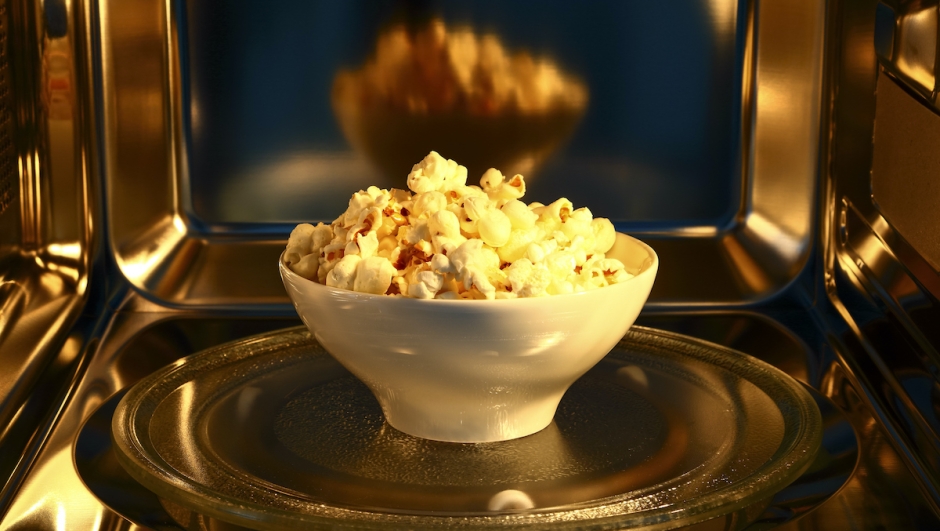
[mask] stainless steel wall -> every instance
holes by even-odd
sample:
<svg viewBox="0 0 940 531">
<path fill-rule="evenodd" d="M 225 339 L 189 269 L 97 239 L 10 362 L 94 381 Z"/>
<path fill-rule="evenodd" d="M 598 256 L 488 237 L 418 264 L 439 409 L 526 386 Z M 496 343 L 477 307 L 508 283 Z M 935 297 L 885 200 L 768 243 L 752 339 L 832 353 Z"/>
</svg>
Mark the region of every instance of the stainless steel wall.
<svg viewBox="0 0 940 531">
<path fill-rule="evenodd" d="M 818 1 L 733 3 L 711 0 L 684 4 L 594 3 L 573 10 L 552 2 L 539 9 L 482 4 L 430 3 L 415 11 L 310 5 L 293 11 L 250 12 L 236 4 L 222 11 L 179 1 L 101 4 L 103 133 L 111 249 L 122 274 L 147 295 L 172 305 L 286 305 L 282 289 L 267 267 L 277 256 L 292 220 L 332 219 L 352 192 L 370 184 L 401 186 L 399 175 L 430 149 L 437 149 L 479 171 L 493 164 L 529 173 L 532 199 L 550 199 L 563 194 L 655 244 L 664 264 L 651 297 L 651 305 L 747 304 L 777 295 L 805 268 L 813 242 L 822 84 L 824 4 Z M 476 46 L 479 60 L 455 69 L 448 37 L 456 37 L 458 56 Z"/>
</svg>

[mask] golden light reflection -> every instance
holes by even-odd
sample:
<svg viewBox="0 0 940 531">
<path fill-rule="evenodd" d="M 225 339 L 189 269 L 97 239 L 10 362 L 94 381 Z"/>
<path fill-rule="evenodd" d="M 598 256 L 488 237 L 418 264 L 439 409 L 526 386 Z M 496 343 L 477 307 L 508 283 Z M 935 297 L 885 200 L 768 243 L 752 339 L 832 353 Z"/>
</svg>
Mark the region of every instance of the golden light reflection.
<svg viewBox="0 0 940 531">
<path fill-rule="evenodd" d="M 900 19 L 900 44 L 897 59 L 897 67 L 905 74 L 928 90 L 933 90 L 935 86 L 935 69 L 938 23 L 937 7 L 933 6 L 904 16 Z"/>
<path fill-rule="evenodd" d="M 642 367 L 635 365 L 626 365 L 617 369 L 615 374 L 617 381 L 628 388 L 638 388 L 646 391 L 649 387 L 649 378 Z"/>
<path fill-rule="evenodd" d="M 5 519 L 11 529 L 54 529 L 58 531 L 69 531 L 77 529 L 88 529 L 97 530 L 104 517 L 103 512 L 107 510 L 86 488 L 75 471 L 72 460 L 71 445 L 66 443 L 60 444 L 52 458 L 44 461 L 42 466 L 31 473 L 29 479 L 22 487 L 20 493 L 9 510 Z M 20 500 L 38 500 L 28 507 L 22 507 L 16 502 Z"/>
<path fill-rule="evenodd" d="M 744 228 L 759 240 L 768 243 L 771 250 L 782 260 L 788 263 L 792 263 L 798 260 L 804 250 L 805 245 L 801 239 L 801 234 L 788 233 L 785 229 L 787 225 L 778 221 L 769 219 L 761 211 L 754 211 L 748 217 Z M 803 220 L 807 217 L 801 212 L 792 218 L 791 224 Z"/>
<path fill-rule="evenodd" d="M 56 531 L 68 531 L 66 524 L 66 507 L 60 503 L 57 507 L 56 514 Z"/>
<path fill-rule="evenodd" d="M 12 331 L 12 326 L 20 316 L 27 303 L 28 297 L 28 292 L 21 284 L 15 281 L 7 281 L 5 282 L 0 282 L 0 344 Z M 0 378 L 1 383 L 4 378 Z M 4 433 L 1 428 L 0 433 Z"/>
<path fill-rule="evenodd" d="M 17 159 L 18 172 L 21 177 L 21 189 L 20 202 L 22 221 L 22 244 L 25 249 L 32 250 L 40 244 L 42 206 L 40 196 L 41 185 L 40 177 L 43 173 L 39 155 L 35 150 L 31 152 L 19 155 Z"/>
<path fill-rule="evenodd" d="M 706 5 L 708 10 L 710 20 L 716 35 L 729 37 L 733 38 L 735 34 L 737 9 L 738 4 L 737 0 L 708 0 Z"/>
<path fill-rule="evenodd" d="M 487 510 L 499 512 L 506 511 L 526 510 L 534 508 L 535 504 L 530 496 L 526 493 L 522 491 L 513 489 L 507 489 L 497 493 L 489 500 Z"/>
<path fill-rule="evenodd" d="M 44 270 L 55 273 L 59 276 L 69 280 L 71 284 L 76 285 L 85 279 L 83 273 L 84 272 L 81 261 L 83 249 L 80 243 L 73 244 L 52 244 L 45 246 L 46 253 L 38 254 L 35 258 L 37 265 Z"/>
<path fill-rule="evenodd" d="M 56 243 L 47 245 L 46 249 L 49 255 L 65 258 L 72 260 L 79 260 L 83 255 L 83 249 L 81 243 Z"/>
<path fill-rule="evenodd" d="M 564 331 L 557 331 L 548 333 L 541 334 L 538 338 L 533 338 L 529 343 L 533 346 L 518 353 L 519 357 L 537 356 L 557 345 L 567 338 L 569 334 Z"/>
<path fill-rule="evenodd" d="M 748 195 L 738 241 L 733 238 L 722 239 L 722 247 L 744 286 L 760 294 L 790 279 L 807 259 L 813 224 L 814 195 L 819 168 L 818 133 L 821 108 L 819 95 L 822 85 L 822 64 L 824 5 L 811 2 L 771 3 L 762 4 L 756 14 L 760 32 L 754 34 L 755 62 L 751 127 L 748 133 L 750 140 L 746 188 Z M 809 17 L 793 16 L 801 5 Z"/>
<path fill-rule="evenodd" d="M 179 424 L 182 426 L 192 426 L 193 419 L 192 417 L 195 407 L 195 382 L 188 382 L 179 388 Z M 181 447 L 180 456 L 186 459 L 191 459 L 198 454 L 197 449 L 194 445 L 194 441 L 190 438 L 181 438 L 180 443 Z"/>
<path fill-rule="evenodd" d="M 240 421 L 243 422 L 249 417 L 252 411 L 254 404 L 264 391 L 260 388 L 255 386 L 247 386 L 239 392 L 236 407 L 236 412 Z"/>
<path fill-rule="evenodd" d="M 749 290 L 759 293 L 764 292 L 769 289 L 772 284 L 770 279 L 762 267 L 755 260 L 753 256 L 746 250 L 738 239 L 730 234 L 722 238 L 721 244 L 726 256 L 734 266 L 733 270 L 737 273 L 740 279 Z"/>
<path fill-rule="evenodd" d="M 174 215 L 165 218 L 137 240 L 138 244 L 117 255 L 120 267 L 125 276 L 134 283 L 139 285 L 145 282 L 159 265 L 163 263 L 167 256 L 171 255 L 176 248 L 184 242 L 186 235 L 185 223 L 178 216 Z"/>
<path fill-rule="evenodd" d="M 441 19 L 434 19 L 414 31 L 403 25 L 395 25 L 378 34 L 374 55 L 358 70 L 340 70 L 335 77 L 332 92 L 332 106 L 344 134 L 351 144 L 390 177 L 397 177 L 432 150 L 465 164 L 473 177 L 494 166 L 505 173 L 525 173 L 527 178 L 573 131 L 588 104 L 588 88 L 581 79 L 562 70 L 552 58 L 536 56 L 524 50 L 509 51 L 495 33 L 477 33 L 469 26 L 447 26 Z"/>
</svg>

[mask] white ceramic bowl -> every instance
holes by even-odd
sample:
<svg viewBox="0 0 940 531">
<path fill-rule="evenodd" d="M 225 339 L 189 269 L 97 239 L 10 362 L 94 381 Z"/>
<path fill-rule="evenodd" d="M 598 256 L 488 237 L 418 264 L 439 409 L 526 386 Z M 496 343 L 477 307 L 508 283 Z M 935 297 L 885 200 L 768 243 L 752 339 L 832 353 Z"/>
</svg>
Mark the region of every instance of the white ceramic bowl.
<svg viewBox="0 0 940 531">
<path fill-rule="evenodd" d="M 606 256 L 620 259 L 635 277 L 625 282 L 578 294 L 510 300 L 422 300 L 360 293 L 328 287 L 306 279 L 292 272 L 281 259 L 279 266 L 281 277 L 297 312 L 322 346 L 373 391 L 391 427 L 421 438 L 455 442 L 483 442 L 507 440 L 532 434 L 550 425 L 559 401 L 571 384 L 605 356 L 633 324 L 650 293 L 658 267 L 658 256 L 647 244 L 619 233 L 614 247 Z"/>
</svg>

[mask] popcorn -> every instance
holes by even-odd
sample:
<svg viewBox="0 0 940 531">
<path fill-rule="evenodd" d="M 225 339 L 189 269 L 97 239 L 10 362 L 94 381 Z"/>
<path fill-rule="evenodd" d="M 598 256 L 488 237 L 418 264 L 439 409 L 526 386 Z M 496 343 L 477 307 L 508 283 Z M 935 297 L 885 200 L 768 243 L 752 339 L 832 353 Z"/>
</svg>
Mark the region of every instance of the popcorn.
<svg viewBox="0 0 940 531">
<path fill-rule="evenodd" d="M 419 217 L 427 217 L 427 214 L 444 209 L 447 205 L 447 200 L 443 193 L 436 190 L 432 190 L 424 193 L 418 193 L 415 197 L 413 209 L 414 216 Z"/>
<path fill-rule="evenodd" d="M 616 238 L 616 232 L 611 222 L 605 218 L 597 218 L 591 221 L 591 226 L 596 244 L 595 248 L 595 252 L 600 253 L 606 253 L 612 248 Z"/>
<path fill-rule="evenodd" d="M 507 275 L 512 287 L 512 291 L 518 297 L 534 297 L 547 295 L 546 289 L 551 281 L 551 275 L 547 268 L 543 267 L 538 267 L 527 258 L 523 258 L 510 265 L 507 269 Z"/>
<path fill-rule="evenodd" d="M 377 294 L 385 294 L 390 287 L 392 276 L 397 272 L 387 258 L 373 256 L 367 258 L 361 259 L 357 265 L 353 288 L 354 291 Z"/>
<path fill-rule="evenodd" d="M 507 263 L 511 263 L 523 257 L 527 251 L 529 245 L 533 242 L 541 240 L 543 236 L 543 232 L 539 226 L 533 226 L 528 229 L 515 229 L 511 232 L 507 243 L 497 249 L 497 252 L 503 262 Z"/>
<path fill-rule="evenodd" d="M 467 169 L 452 160 L 445 159 L 433 151 L 427 157 L 414 166 L 407 179 L 408 188 L 417 193 L 437 191 L 446 192 L 465 185 L 467 177 Z"/>
<path fill-rule="evenodd" d="M 362 258 L 367 258 L 373 256 L 378 249 L 378 240 L 375 231 L 364 234 L 357 234 L 355 241 L 349 243 L 344 250 L 344 255 L 357 254 Z"/>
<path fill-rule="evenodd" d="M 521 174 L 508 179 L 495 168 L 484 173 L 479 186 L 467 185 L 467 169 L 433 151 L 413 168 L 407 179 L 409 190 L 370 188 L 353 194 L 345 211 L 330 224 L 299 224 L 291 233 L 283 258 L 287 266 L 300 276 L 333 287 L 367 293 L 427 299 L 503 299 L 548 296 L 600 288 L 633 278 L 620 261 L 604 256 L 613 246 L 617 234 L 610 220 L 594 217 L 588 208 L 576 208 L 564 197 L 550 204 L 533 203 L 528 206 L 520 200 L 526 189 Z"/>
<path fill-rule="evenodd" d="M 289 263 L 297 263 L 306 255 L 318 255 L 322 247 L 328 244 L 332 238 L 333 234 L 330 226 L 320 223 L 315 227 L 309 224 L 304 223 L 297 226 L 292 232 L 289 238 L 285 259 Z"/>
<path fill-rule="evenodd" d="M 480 237 L 484 243 L 495 248 L 505 245 L 508 241 L 512 227 L 510 220 L 501 210 L 495 209 L 488 209 L 478 223 L 478 229 Z"/>
<path fill-rule="evenodd" d="M 333 287 L 350 290 L 354 290 L 354 284 L 358 270 L 359 263 L 362 259 L 357 255 L 345 256 L 337 262 L 326 277 L 326 285 Z"/>
<path fill-rule="evenodd" d="M 484 241 L 477 239 L 469 239 L 453 252 L 449 258 L 455 278 L 458 282 L 463 284 L 465 290 L 475 289 L 487 298 L 494 298 L 495 292 L 495 287 L 491 281 L 490 276 L 498 278 L 502 274 L 494 274 L 495 271 L 499 271 L 499 258 L 493 250 L 484 246 Z"/>
<path fill-rule="evenodd" d="M 523 202 L 516 199 L 513 199 L 506 202 L 500 209 L 509 219 L 513 229 L 528 229 L 533 227 L 539 216 L 530 210 Z"/>
<path fill-rule="evenodd" d="M 293 271 L 306 278 L 313 278 L 317 276 L 320 265 L 319 258 L 316 254 L 309 254 L 292 263 L 288 263 Z"/>
<path fill-rule="evenodd" d="M 428 220 L 427 226 L 431 236 L 432 244 L 435 255 L 440 254 L 445 255 L 458 247 L 464 243 L 466 239 L 461 233 L 460 224 L 455 214 L 448 210 L 439 210 L 430 216 Z"/>
<path fill-rule="evenodd" d="M 473 115 L 489 116 L 513 112 L 528 115 L 544 114 L 554 109 L 584 109 L 588 98 L 587 86 L 578 77 L 565 74 L 549 57 L 538 57 L 525 50 L 510 50 L 493 34 L 480 34 L 463 25 L 447 26 L 440 18 L 435 18 L 420 27 L 408 29 L 404 24 L 396 24 L 383 31 L 378 37 L 374 54 L 359 70 L 343 70 L 336 75 L 333 87 L 334 98 L 357 103 L 367 107 L 379 107 L 405 110 L 412 113 L 432 113 L 459 111 Z"/>
<path fill-rule="evenodd" d="M 428 299 L 434 298 L 443 286 L 445 280 L 444 275 L 436 271 L 430 270 L 421 270 L 415 272 L 413 281 L 409 284 L 408 291 L 408 296 L 415 298 Z"/>
<path fill-rule="evenodd" d="M 524 176 L 518 174 L 508 180 L 505 179 L 502 173 L 493 167 L 485 172 L 481 180 L 481 186 L 491 200 L 497 202 L 498 206 L 502 206 L 506 202 L 515 199 L 521 198 L 525 192 Z"/>
</svg>

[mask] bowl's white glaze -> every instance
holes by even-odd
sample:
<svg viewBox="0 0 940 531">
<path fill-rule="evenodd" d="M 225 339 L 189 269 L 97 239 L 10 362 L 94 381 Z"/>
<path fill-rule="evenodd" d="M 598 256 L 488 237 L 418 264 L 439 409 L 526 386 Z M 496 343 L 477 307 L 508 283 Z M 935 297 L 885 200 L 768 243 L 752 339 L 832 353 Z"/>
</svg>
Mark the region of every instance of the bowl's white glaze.
<svg viewBox="0 0 940 531">
<path fill-rule="evenodd" d="M 658 269 L 658 256 L 647 244 L 618 232 L 616 244 L 606 256 L 620 259 L 635 277 L 625 282 L 578 294 L 507 300 L 422 300 L 360 293 L 328 287 L 298 276 L 280 260 L 279 273 L 299 315 L 323 347 L 370 388 L 378 400 L 388 422 L 398 430 L 422 438 L 455 442 L 486 442 L 512 439 L 535 433 L 549 424 L 566 389 L 608 353 L 635 321 L 650 292 Z"/>
</svg>

